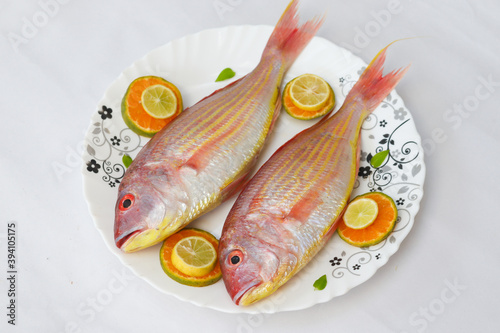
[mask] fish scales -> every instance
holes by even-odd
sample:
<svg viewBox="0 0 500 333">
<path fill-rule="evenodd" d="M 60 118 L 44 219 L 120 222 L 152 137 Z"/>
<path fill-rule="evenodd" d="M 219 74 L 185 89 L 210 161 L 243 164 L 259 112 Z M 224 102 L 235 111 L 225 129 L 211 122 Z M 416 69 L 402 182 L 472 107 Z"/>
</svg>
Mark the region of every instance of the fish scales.
<svg viewBox="0 0 500 333">
<path fill-rule="evenodd" d="M 240 195 L 226 218 L 219 246 L 219 259 L 226 289 L 235 303 L 239 305 L 248 305 L 271 294 L 307 264 L 324 245 L 334 232 L 354 186 L 359 162 L 360 132 L 364 120 L 390 92 L 406 72 L 407 68 L 381 75 L 387 46 L 374 59 L 351 90 L 339 111 L 298 134 L 278 149 L 256 174 Z"/>
</svg>

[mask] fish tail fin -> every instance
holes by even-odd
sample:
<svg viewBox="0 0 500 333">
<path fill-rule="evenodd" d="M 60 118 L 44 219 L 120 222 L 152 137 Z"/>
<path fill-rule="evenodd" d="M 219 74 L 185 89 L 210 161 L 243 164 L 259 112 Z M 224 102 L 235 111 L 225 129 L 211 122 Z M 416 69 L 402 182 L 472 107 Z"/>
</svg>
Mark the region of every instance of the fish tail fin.
<svg viewBox="0 0 500 333">
<path fill-rule="evenodd" d="M 357 82 L 346 97 L 346 102 L 357 99 L 361 99 L 364 106 L 363 111 L 367 117 L 389 94 L 406 73 L 410 66 L 393 71 L 383 76 L 383 67 L 386 57 L 386 52 L 389 46 L 396 42 L 396 40 L 385 47 L 377 54 L 364 71 Z"/>
<path fill-rule="evenodd" d="M 298 4 L 298 0 L 292 0 L 287 7 L 277 24 L 268 41 L 265 49 L 263 55 L 274 54 L 277 50 L 283 57 L 285 70 L 291 65 L 314 36 L 317 31 L 324 21 L 324 17 L 319 18 L 317 17 L 310 20 L 299 26 L 299 20 L 297 8 Z"/>
</svg>

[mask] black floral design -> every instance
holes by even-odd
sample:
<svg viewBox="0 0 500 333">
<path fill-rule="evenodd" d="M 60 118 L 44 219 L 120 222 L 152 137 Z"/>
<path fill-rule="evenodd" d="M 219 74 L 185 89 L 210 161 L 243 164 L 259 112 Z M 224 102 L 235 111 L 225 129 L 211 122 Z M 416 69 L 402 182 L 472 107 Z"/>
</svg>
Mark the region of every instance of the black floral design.
<svg viewBox="0 0 500 333">
<path fill-rule="evenodd" d="M 104 105 L 103 104 L 102 110 L 98 111 L 98 115 L 99 114 L 101 115 L 101 119 L 104 120 L 108 118 L 109 119 L 113 118 L 112 117 L 112 109 L 107 107 Z"/>
<path fill-rule="evenodd" d="M 380 187 L 376 187 L 370 188 L 370 192 L 381 192 L 383 191 L 382 187 L 378 186 Z"/>
<path fill-rule="evenodd" d="M 352 267 L 354 271 L 355 270 L 359 270 L 361 266 L 358 264 L 357 264 Z"/>
<path fill-rule="evenodd" d="M 92 136 L 86 147 L 86 151 L 92 160 L 87 163 L 87 171 L 101 174 L 101 179 L 112 188 L 116 187 L 125 174 L 126 168 L 122 159 L 125 153 L 128 155 L 134 151 L 139 150 L 144 146 L 140 136 L 135 133 L 127 127 L 115 132 L 108 127 L 113 121 L 109 122 L 105 120 L 112 118 L 112 108 L 102 105 L 102 109 L 97 112 L 96 118 L 97 118 L 89 132 Z"/>
<path fill-rule="evenodd" d="M 90 160 L 92 161 L 87 162 L 87 170 L 90 172 L 98 173 L 101 167 L 97 162 L 95 159 Z"/>
<path fill-rule="evenodd" d="M 334 257 L 333 259 L 329 261 L 331 264 L 331 266 L 340 265 L 342 260 L 342 258 Z"/>
<path fill-rule="evenodd" d="M 389 151 L 388 156 L 383 163 L 375 168 L 374 172 L 369 172 L 369 166 L 360 168 L 359 176 L 365 179 L 370 178 L 369 186 L 370 190 L 375 189 L 381 191 L 391 184 L 395 175 L 392 170 L 394 169 L 388 165 L 390 163 L 399 170 L 403 170 L 403 167 L 416 159 L 419 155 L 418 144 L 414 141 L 400 141 L 395 139 L 398 135 L 398 131 L 411 119 L 406 119 L 391 132 L 383 134 L 381 138 L 372 137 L 382 146 L 377 147 L 374 153 L 368 153 L 366 160 L 369 164 L 374 155 L 383 151 Z M 403 174 L 402 179 L 406 181 L 407 176 Z M 414 174 L 418 173 L 417 169 Z M 361 168 L 364 168 L 362 173 Z"/>
<path fill-rule="evenodd" d="M 367 167 L 360 167 L 359 169 L 358 176 L 361 177 L 366 178 L 371 175 L 372 171 L 370 166 L 365 166 Z"/>
<path fill-rule="evenodd" d="M 378 260 L 381 258 L 381 254 L 379 253 L 374 257 Z"/>
<path fill-rule="evenodd" d="M 387 121 L 383 120 L 379 122 L 380 126 L 381 127 L 385 127 L 387 125 Z"/>
<path fill-rule="evenodd" d="M 109 140 L 111 141 L 111 142 L 113 146 L 120 146 L 120 142 L 121 140 L 116 136 L 115 136 Z"/>
<path fill-rule="evenodd" d="M 396 204 L 400 206 L 404 205 L 405 199 L 401 198 L 400 197 L 397 201 L 396 199 Z"/>
</svg>

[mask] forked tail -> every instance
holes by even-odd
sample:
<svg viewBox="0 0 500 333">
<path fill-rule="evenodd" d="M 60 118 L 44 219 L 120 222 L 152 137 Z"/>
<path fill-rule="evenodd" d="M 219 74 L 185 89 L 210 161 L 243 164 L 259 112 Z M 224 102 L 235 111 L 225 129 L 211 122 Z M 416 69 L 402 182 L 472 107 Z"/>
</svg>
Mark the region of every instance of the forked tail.
<svg viewBox="0 0 500 333">
<path fill-rule="evenodd" d="M 357 82 L 351 90 L 346 98 L 345 104 L 349 101 L 353 101 L 361 99 L 364 105 L 364 110 L 365 116 L 369 115 L 386 97 L 394 88 L 404 75 L 409 68 L 409 66 L 391 72 L 383 76 L 383 66 L 385 61 L 387 48 L 395 42 L 392 42 L 381 50 L 374 58 L 362 74 Z"/>
<path fill-rule="evenodd" d="M 310 20 L 299 26 L 299 19 L 297 11 L 298 0 L 292 0 L 287 7 L 277 24 L 269 39 L 263 54 L 265 56 L 270 53 L 279 52 L 283 57 L 285 70 L 290 66 L 313 37 L 324 21 L 323 17 Z"/>
</svg>

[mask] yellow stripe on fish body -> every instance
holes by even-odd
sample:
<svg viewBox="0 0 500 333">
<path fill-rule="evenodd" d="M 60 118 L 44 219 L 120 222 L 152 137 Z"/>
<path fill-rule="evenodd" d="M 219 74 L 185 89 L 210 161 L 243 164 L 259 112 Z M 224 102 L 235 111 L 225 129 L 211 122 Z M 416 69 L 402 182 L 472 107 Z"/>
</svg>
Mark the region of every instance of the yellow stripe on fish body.
<svg viewBox="0 0 500 333">
<path fill-rule="evenodd" d="M 203 137 L 207 142 L 211 142 L 215 138 L 228 129 L 224 126 L 220 126 L 223 122 L 230 125 L 232 127 L 236 126 L 236 120 L 241 116 L 239 111 L 245 110 L 246 114 L 244 120 L 248 120 L 251 114 L 247 109 L 253 102 L 254 97 L 261 93 L 269 80 L 269 77 L 273 70 L 271 66 L 267 71 L 262 71 L 256 79 L 256 82 L 263 82 L 265 83 L 258 84 L 256 89 L 241 90 L 238 94 L 234 95 L 230 100 L 226 101 L 227 97 L 220 99 L 220 103 L 203 109 L 204 111 L 203 120 L 196 123 L 195 127 L 189 130 L 189 136 Z M 191 143 L 188 142 L 180 148 L 183 150 L 196 149 Z M 208 133 L 216 128 L 216 132 L 207 137 L 206 136 Z M 217 110 L 225 110 L 223 113 L 215 112 Z M 231 118 L 227 118 L 229 115 Z"/>
<path fill-rule="evenodd" d="M 197 136 L 204 137 L 209 132 L 215 128 L 220 128 L 220 123 L 224 121 L 231 123 L 237 115 L 236 113 L 231 119 L 226 119 L 227 116 L 234 111 L 238 103 L 240 103 L 246 100 L 252 92 L 251 90 L 241 90 L 228 101 L 226 101 L 227 97 L 219 99 L 219 104 L 214 104 L 208 107 L 201 108 L 204 112 L 202 120 L 195 123 L 195 126 L 190 129 L 188 133 L 189 136 Z M 188 144 L 181 148 L 192 148 L 192 146 Z M 214 112 L 217 110 L 225 110 L 224 113 Z M 236 80 L 233 84 L 237 84 Z M 230 92 L 225 93 L 229 94 Z"/>
<path fill-rule="evenodd" d="M 348 118 L 343 121 L 338 123 L 336 127 L 329 133 L 327 132 L 320 136 L 319 140 L 315 141 L 312 150 L 304 149 L 295 151 L 293 155 L 288 157 L 288 159 L 274 172 L 280 176 L 272 182 L 266 182 L 262 189 L 262 192 L 270 192 L 270 187 L 277 190 L 281 187 L 290 188 L 282 201 L 286 201 L 291 195 L 295 196 L 298 188 L 300 193 L 305 193 L 316 186 L 321 179 L 323 172 L 328 171 L 326 168 L 335 169 L 338 161 L 333 165 L 329 165 L 324 163 L 318 163 L 322 159 L 329 161 L 336 151 L 339 144 L 339 140 L 331 141 L 331 135 L 337 135 L 342 137 L 342 133 L 346 130 L 348 124 L 352 117 L 350 113 Z M 320 170 L 315 170 L 306 165 L 321 165 Z M 282 183 L 283 179 L 288 179 L 287 183 Z"/>
<path fill-rule="evenodd" d="M 250 109 L 251 104 L 255 103 L 253 99 L 256 95 L 260 94 L 266 87 L 263 83 L 262 85 L 259 85 L 259 89 L 255 90 L 252 94 L 245 96 L 244 102 L 242 105 L 238 104 L 233 107 L 233 108 L 238 110 L 234 117 L 229 120 L 228 123 L 236 123 L 226 131 L 230 133 L 228 134 L 233 133 L 243 128 L 244 124 L 248 124 L 251 117 L 252 117 L 252 113 L 247 111 Z M 257 142 L 255 146 L 261 147 L 263 144 L 268 134 L 269 127 L 274 116 L 274 113 L 267 112 L 267 116 L 263 127 L 264 129 L 261 133 Z M 274 109 L 278 100 L 278 88 L 276 87 L 273 97 L 271 99 L 267 108 L 270 109 Z M 273 69 L 271 66 L 268 71 L 263 73 L 267 74 L 264 79 L 264 82 L 268 82 L 271 73 Z M 244 117 L 238 124 L 234 121 L 239 115 L 243 111 L 245 112 Z M 220 140 L 220 144 L 223 144 L 230 140 L 230 136 L 227 135 L 222 137 L 222 140 Z M 224 129 L 220 129 L 216 134 L 221 134 Z"/>
<path fill-rule="evenodd" d="M 249 154 L 245 160 L 245 166 L 241 166 L 233 177 L 228 179 L 223 185 L 221 189 L 225 188 L 234 181 L 238 177 L 235 175 L 238 175 L 245 171 L 248 167 L 250 160 L 254 158 L 254 154 L 258 152 L 263 145 L 266 139 L 269 134 L 269 131 L 262 131 L 258 139 L 257 144 L 251 154 Z M 270 108 L 274 108 L 279 100 L 279 88 L 276 88 L 274 95 L 269 105 Z M 270 115 L 266 120 L 265 124 L 265 128 L 270 128 L 271 123 L 277 116 Z M 279 113 L 279 110 L 274 111 Z"/>
<path fill-rule="evenodd" d="M 303 149 L 300 156 L 294 156 L 294 159 L 290 158 L 281 165 L 279 171 L 276 172 L 280 174 L 280 177 L 274 182 L 266 184 L 267 185 L 263 187 L 263 191 L 268 190 L 267 186 L 270 185 L 278 188 L 278 184 L 285 178 L 289 176 L 287 172 L 293 171 L 292 179 L 299 179 L 299 173 L 304 172 L 308 175 L 308 174 L 313 171 L 309 168 L 303 168 L 307 163 L 311 163 L 311 157 L 317 159 L 321 158 L 325 150 L 329 148 L 324 144 L 330 140 L 329 135 L 323 135 L 318 142 L 314 144 L 313 152 L 309 152 L 307 149 Z M 346 120 L 346 122 L 341 124 L 341 130 L 345 130 L 345 129 L 350 118 Z M 314 154 L 321 148 L 322 149 L 322 153 L 318 155 Z M 339 132 L 335 128 L 332 132 Z M 328 154 L 331 155 L 332 151 Z M 307 130 L 313 130 L 311 128 Z M 316 124 L 317 126 L 321 124 Z"/>
<path fill-rule="evenodd" d="M 201 109 L 204 111 L 200 118 L 203 120 L 196 122 L 193 127 L 192 124 L 186 124 L 187 130 L 186 137 L 196 137 L 200 140 L 211 142 L 213 135 L 206 137 L 209 132 L 214 130 L 219 131 L 227 129 L 223 126 L 220 126 L 223 121 L 227 121 L 226 117 L 232 113 L 233 113 L 233 109 L 228 106 L 235 103 L 238 101 L 242 101 L 248 94 L 248 93 L 234 96 L 232 100 L 221 105 L 215 105 Z M 191 151 L 196 151 L 200 147 L 187 140 L 184 145 L 179 147 L 180 150 L 192 155 L 187 152 Z M 231 119 L 232 121 L 238 115 L 233 115 Z M 225 101 L 221 98 L 221 102 Z M 223 109 L 223 112 L 218 111 Z"/>
</svg>

